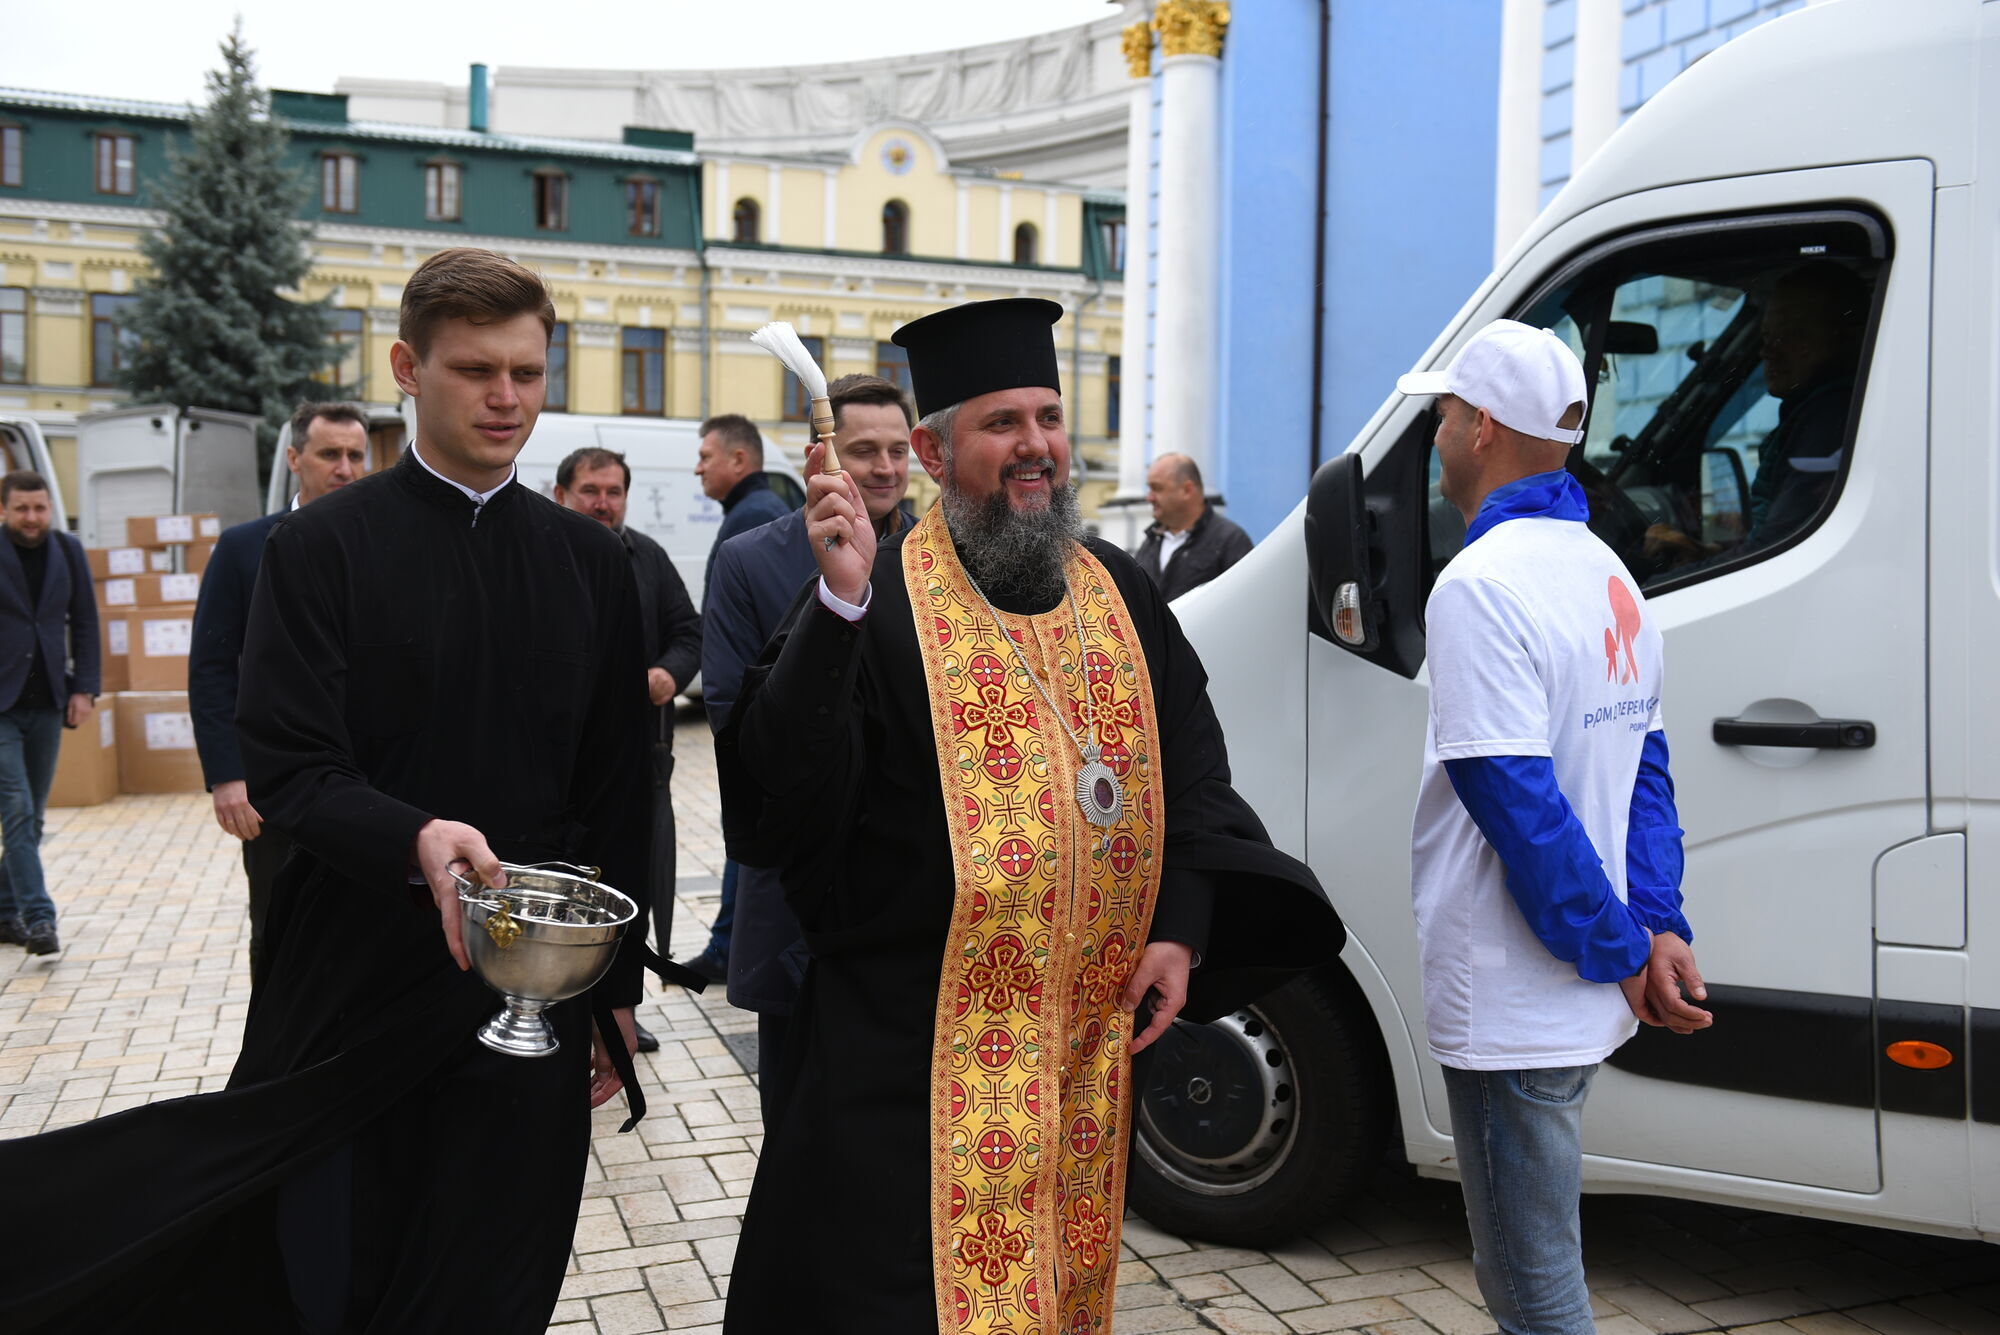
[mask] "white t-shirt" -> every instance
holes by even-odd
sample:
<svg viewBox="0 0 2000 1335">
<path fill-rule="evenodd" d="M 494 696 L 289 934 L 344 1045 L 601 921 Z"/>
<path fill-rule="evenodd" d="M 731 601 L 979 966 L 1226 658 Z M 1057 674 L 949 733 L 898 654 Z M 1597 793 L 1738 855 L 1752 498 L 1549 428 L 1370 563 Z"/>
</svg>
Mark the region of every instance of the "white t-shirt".
<svg viewBox="0 0 2000 1335">
<path fill-rule="evenodd" d="M 1501 522 L 1462 551 L 1443 572 L 1427 604 L 1431 723 L 1413 835 L 1412 879 L 1430 1049 L 1440 1064 L 1474 1070 L 1547 1068 L 1598 1063 L 1634 1033 L 1637 1025 L 1617 984 L 1587 982 L 1536 938 L 1507 888 L 1503 865 L 1457 797 L 1441 761 L 1481 756 L 1547 756 L 1619 899 L 1626 897 L 1625 843 L 1633 788 L 1647 731 L 1661 728 L 1662 639 L 1625 566 L 1582 522 L 1534 516 Z"/>
</svg>

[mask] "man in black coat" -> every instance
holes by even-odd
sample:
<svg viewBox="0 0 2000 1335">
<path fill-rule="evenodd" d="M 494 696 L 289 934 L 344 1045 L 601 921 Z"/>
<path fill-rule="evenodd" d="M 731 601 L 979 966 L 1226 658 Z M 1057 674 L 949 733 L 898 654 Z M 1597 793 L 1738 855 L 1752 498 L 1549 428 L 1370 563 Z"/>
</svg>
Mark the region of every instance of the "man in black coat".
<svg viewBox="0 0 2000 1335">
<path fill-rule="evenodd" d="M 1155 517 L 1134 557 L 1158 585 L 1168 601 L 1215 578 L 1245 556 L 1253 545 L 1245 530 L 1208 506 L 1198 465 L 1185 454 L 1163 454 L 1149 468 L 1147 496 Z"/>
<path fill-rule="evenodd" d="M 218 825 L 243 842 L 242 856 L 249 885 L 250 965 L 254 982 L 259 975 L 272 883 L 293 847 L 285 834 L 267 825 L 249 800 L 235 722 L 239 677 L 239 659 L 265 540 L 285 510 L 229 527 L 220 535 L 204 572 L 197 600 L 189 660 L 189 703 L 198 754 Z M 294 411 L 284 462 L 299 484 L 291 509 L 301 507 L 357 479 L 367 470 L 368 428 L 364 414 L 351 404 L 306 402 Z"/>
<path fill-rule="evenodd" d="M 673 700 L 701 667 L 702 621 L 670 557 L 656 541 L 625 523 L 630 487 L 630 469 L 623 454 L 589 446 L 572 452 L 558 466 L 554 498 L 566 507 L 594 518 L 617 534 L 631 560 L 639 596 L 648 698 L 653 707 L 648 729 L 653 763 L 652 848 L 649 880 L 655 939 L 659 955 L 669 956 L 676 881 L 676 841 L 671 789 L 673 767 Z M 658 1039 L 642 1026 L 636 1026 L 639 1052 L 658 1051 Z"/>
<path fill-rule="evenodd" d="M 100 682 L 100 648 L 97 613 L 89 569 L 77 539 L 56 529 L 47 481 L 33 472 L 15 471 L 0 479 L 0 501 L 8 541 L 0 544 L 0 699 L 0 814 L 0 941 L 20 943 L 33 955 L 54 954 L 59 948 L 55 907 L 47 889 L 39 854 L 45 806 L 56 769 L 62 727 L 76 728 L 90 717 Z"/>
</svg>

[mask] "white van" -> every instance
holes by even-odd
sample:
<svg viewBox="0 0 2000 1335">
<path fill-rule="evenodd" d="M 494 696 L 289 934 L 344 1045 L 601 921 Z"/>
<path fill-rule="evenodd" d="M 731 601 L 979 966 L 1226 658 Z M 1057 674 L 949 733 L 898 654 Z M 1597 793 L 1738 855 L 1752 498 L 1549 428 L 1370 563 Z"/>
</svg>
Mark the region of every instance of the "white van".
<svg viewBox="0 0 2000 1335">
<path fill-rule="evenodd" d="M 1688 855 L 1684 890 L 1716 1026 L 1690 1038 L 1645 1028 L 1600 1071 L 1585 1120 L 1586 1190 L 1672 1195 L 2000 1242 L 2000 690 L 2000 425 L 2000 4 L 1968 0 L 1846 0 L 1796 11 L 1711 53 L 1635 114 L 1569 184 L 1417 364 L 1441 368 L 1474 331 L 1498 316 L 1554 328 L 1578 348 L 1594 391 L 1586 440 L 1572 466 L 1592 497 L 1592 524 L 1640 579 L 1666 639 L 1665 713 Z M 1311 862 L 1352 932 L 1341 959 L 1259 1007 L 1166 1044 L 1143 1094 L 1131 1199 L 1157 1222 L 1248 1242 L 1293 1232 L 1364 1172 L 1385 1123 L 1420 1173 L 1455 1173 L 1440 1069 L 1428 1058 L 1409 886 L 1409 836 L 1427 724 L 1423 602 L 1464 527 L 1437 495 L 1429 403 L 1391 396 L 1293 514 L 1243 562 L 1175 607 L 1208 669 L 1237 779 L 1281 845 Z M 1760 334 L 1806 306 L 1823 349 L 1810 373 L 1766 362 Z M 1858 295 L 1858 318 L 1838 327 L 1825 293 Z M 1778 480 L 1804 487 L 1780 523 Z"/>
<path fill-rule="evenodd" d="M 127 519 L 161 514 L 212 513 L 226 526 L 255 518 L 258 512 L 256 473 L 258 417 L 237 412 L 166 404 L 143 404 L 90 413 L 78 418 L 76 432 L 76 473 L 78 485 L 78 533 L 86 547 L 122 545 L 127 538 Z"/>
<path fill-rule="evenodd" d="M 601 448 L 623 453 L 632 472 L 626 522 L 662 544 L 699 609 L 707 560 L 724 515 L 720 504 L 706 497 L 694 472 L 699 442 L 699 421 L 684 419 L 544 413 L 516 460 L 520 482 L 552 497 L 559 463 L 578 448 Z M 777 446 L 766 441 L 765 466 L 773 487 L 792 508 L 804 503 L 804 485 L 798 471 Z M 371 436 L 379 443 L 371 467 L 387 466 L 415 433 L 414 411 L 407 399 L 402 433 L 394 435 L 394 453 L 380 449 L 396 419 L 371 411 Z M 266 498 L 267 511 L 289 504 L 296 487 L 282 460 L 290 437 L 289 423 L 280 434 L 279 451 Z"/>
</svg>

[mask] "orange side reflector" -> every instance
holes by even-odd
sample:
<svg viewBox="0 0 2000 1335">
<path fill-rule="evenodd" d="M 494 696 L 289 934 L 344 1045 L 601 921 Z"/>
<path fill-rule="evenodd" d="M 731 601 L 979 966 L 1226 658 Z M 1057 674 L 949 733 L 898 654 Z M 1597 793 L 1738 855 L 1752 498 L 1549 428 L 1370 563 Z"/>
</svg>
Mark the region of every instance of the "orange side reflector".
<svg viewBox="0 0 2000 1335">
<path fill-rule="evenodd" d="M 1908 1067 L 1927 1070 L 1938 1069 L 1948 1066 L 1953 1062 L 1954 1056 L 1950 1051 L 1936 1044 L 1922 1041 L 1903 1040 L 1890 1043 L 1886 1050 L 1887 1056 L 1896 1063 Z"/>
</svg>

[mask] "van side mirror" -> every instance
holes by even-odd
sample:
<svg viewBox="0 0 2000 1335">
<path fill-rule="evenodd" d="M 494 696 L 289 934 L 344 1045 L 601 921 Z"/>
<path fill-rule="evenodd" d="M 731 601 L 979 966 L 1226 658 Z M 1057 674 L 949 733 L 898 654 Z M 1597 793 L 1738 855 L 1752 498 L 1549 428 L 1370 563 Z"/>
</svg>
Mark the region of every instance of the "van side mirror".
<svg viewBox="0 0 2000 1335">
<path fill-rule="evenodd" d="M 1336 641 L 1355 652 L 1368 653 L 1378 645 L 1374 592 L 1376 582 L 1371 567 L 1368 534 L 1370 521 L 1364 499 L 1361 457 L 1349 452 L 1327 461 L 1315 474 L 1310 485 L 1305 520 L 1305 538 L 1309 567 L 1309 582 L 1314 609 Z"/>
<path fill-rule="evenodd" d="M 1361 453 L 1350 451 L 1328 461 L 1315 473 L 1309 488 L 1304 527 L 1312 633 L 1329 639 L 1337 646 L 1407 678 L 1415 678 L 1425 660 L 1424 602 L 1430 587 L 1432 508 L 1428 483 L 1430 416 L 1414 414 L 1397 441 L 1364 472 Z"/>
</svg>

